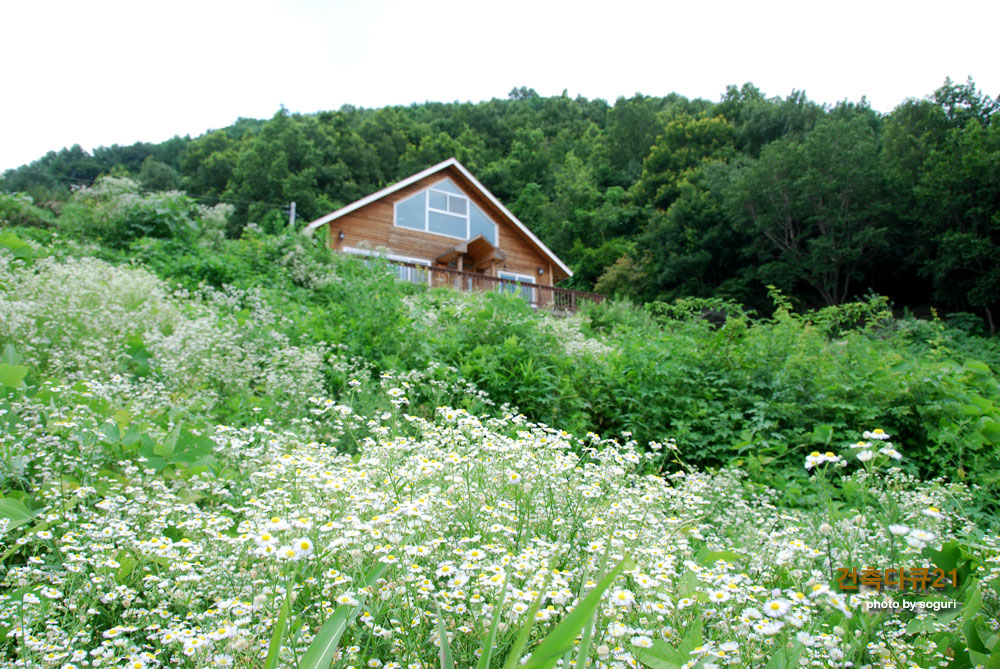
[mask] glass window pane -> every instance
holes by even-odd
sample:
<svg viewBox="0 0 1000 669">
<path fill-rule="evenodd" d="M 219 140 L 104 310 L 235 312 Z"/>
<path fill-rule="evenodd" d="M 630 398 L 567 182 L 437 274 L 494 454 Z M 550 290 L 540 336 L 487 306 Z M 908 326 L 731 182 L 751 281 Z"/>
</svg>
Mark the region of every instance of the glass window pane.
<svg viewBox="0 0 1000 669">
<path fill-rule="evenodd" d="M 520 286 L 516 284 L 503 283 L 498 285 L 498 290 L 505 293 L 518 294 L 530 302 L 532 289 L 525 286 Z M 514 274 L 503 272 L 499 272 L 498 277 L 502 279 L 507 279 L 515 281 L 524 281 L 525 279 Z"/>
<path fill-rule="evenodd" d="M 428 191 L 429 203 L 429 207 L 433 209 L 446 210 L 447 206 L 447 195 L 443 193 L 435 191 Z"/>
<path fill-rule="evenodd" d="M 426 270 L 421 267 L 414 267 L 402 265 L 396 265 L 396 271 L 399 278 L 405 281 L 416 283 L 426 283 Z"/>
<path fill-rule="evenodd" d="M 446 179 L 433 185 L 433 188 L 440 190 L 449 192 L 454 194 L 463 195 L 462 191 L 449 179 Z"/>
<path fill-rule="evenodd" d="M 501 292 L 507 292 L 517 294 L 519 293 L 521 297 L 531 303 L 535 302 L 534 288 L 525 285 L 507 284 L 500 284 L 500 288 Z M 529 276 L 521 276 L 505 272 L 498 272 L 499 278 L 520 281 L 526 283 L 535 283 L 534 278 Z"/>
<path fill-rule="evenodd" d="M 492 221 L 475 205 L 470 203 L 469 210 L 470 226 L 470 238 L 473 238 L 480 234 L 495 246 L 499 245 L 496 238 L 496 227 Z"/>
<path fill-rule="evenodd" d="M 395 211 L 396 215 L 396 225 L 403 227 L 421 230 L 425 230 L 425 193 L 420 193 L 397 203 Z"/>
<path fill-rule="evenodd" d="M 450 196 L 448 199 L 448 211 L 458 214 L 465 215 L 467 210 L 467 201 L 464 197 Z"/>
<path fill-rule="evenodd" d="M 428 230 L 435 233 L 444 234 L 464 239 L 466 238 L 466 219 L 432 211 L 428 213 Z"/>
</svg>

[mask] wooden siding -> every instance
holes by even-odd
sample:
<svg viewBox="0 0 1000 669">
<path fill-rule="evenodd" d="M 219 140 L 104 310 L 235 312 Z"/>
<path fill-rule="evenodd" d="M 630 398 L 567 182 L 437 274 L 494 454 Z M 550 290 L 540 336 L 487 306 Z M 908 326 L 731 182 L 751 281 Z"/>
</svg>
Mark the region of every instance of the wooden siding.
<svg viewBox="0 0 1000 669">
<path fill-rule="evenodd" d="M 534 277 L 537 283 L 552 286 L 554 281 L 565 277 L 553 275 L 554 266 L 525 236 L 506 220 L 504 215 L 470 186 L 458 171 L 449 168 L 347 214 L 327 224 L 330 248 L 341 251 L 344 247 L 361 248 L 366 246 L 372 248 L 385 247 L 388 253 L 427 260 L 433 263 L 436 258 L 463 240 L 455 238 L 399 227 L 393 224 L 394 203 L 410 196 L 445 178 L 449 178 L 484 212 L 498 225 L 498 248 L 506 255 L 506 259 L 494 268 L 493 276 L 498 271 L 505 271 Z M 540 278 L 537 272 L 539 266 L 546 270 Z M 338 239 L 342 230 L 345 239 Z"/>
</svg>

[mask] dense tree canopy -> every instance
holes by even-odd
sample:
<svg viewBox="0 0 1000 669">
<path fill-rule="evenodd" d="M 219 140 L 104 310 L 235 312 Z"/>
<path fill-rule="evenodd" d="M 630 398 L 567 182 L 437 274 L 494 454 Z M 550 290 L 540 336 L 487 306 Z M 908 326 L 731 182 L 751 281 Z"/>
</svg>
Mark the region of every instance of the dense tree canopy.
<svg viewBox="0 0 1000 669">
<path fill-rule="evenodd" d="M 281 109 L 269 120 L 240 119 L 227 128 L 156 144 L 102 147 L 89 153 L 78 146 L 50 152 L 35 162 L 4 174 L 0 188 L 30 194 L 38 204 L 57 208 L 75 185 L 90 185 L 100 174 L 132 175 L 148 190 L 182 189 L 202 204 L 230 203 L 237 208 L 228 233 L 236 236 L 249 221 L 273 230 L 286 224 L 288 204 L 296 202 L 299 220 L 309 220 L 450 156 L 457 157 L 575 270 L 572 287 L 607 291 L 645 302 L 691 295 L 727 297 L 757 308 L 767 304 L 767 285 L 775 284 L 808 306 L 839 303 L 872 290 L 887 294 L 900 306 L 974 312 L 993 331 L 1000 301 L 1000 231 L 1000 104 L 968 82 L 948 81 L 930 96 L 909 99 L 884 116 L 861 103 L 818 104 L 798 90 L 784 98 L 769 98 L 752 84 L 729 87 L 717 103 L 678 95 L 621 97 L 613 103 L 567 96 L 542 97 L 530 88 L 515 88 L 506 98 L 477 103 L 435 103 L 375 109 L 351 107 L 304 116 Z"/>
<path fill-rule="evenodd" d="M 883 191 L 877 144 L 873 132 L 861 116 L 849 119 L 823 118 L 803 140 L 784 138 L 764 146 L 759 160 L 750 163 L 743 169 L 730 190 L 733 218 L 745 220 L 756 240 L 753 246 L 761 263 L 758 272 L 762 279 L 791 291 L 801 281 L 814 288 L 826 305 L 839 304 L 851 297 L 852 281 L 863 278 L 863 271 L 875 265 L 878 255 L 886 249 L 888 242 L 882 214 Z"/>
</svg>

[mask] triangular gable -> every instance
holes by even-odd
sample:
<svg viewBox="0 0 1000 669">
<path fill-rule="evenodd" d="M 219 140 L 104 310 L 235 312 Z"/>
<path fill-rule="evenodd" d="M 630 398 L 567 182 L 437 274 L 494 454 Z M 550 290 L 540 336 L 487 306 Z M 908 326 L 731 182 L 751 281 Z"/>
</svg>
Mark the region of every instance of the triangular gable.
<svg viewBox="0 0 1000 669">
<path fill-rule="evenodd" d="M 454 157 L 444 161 L 393 184 L 311 222 L 305 227 L 304 232 L 308 233 L 339 218 L 446 169 L 450 167 L 458 171 L 465 180 L 500 212 L 504 218 L 549 260 L 568 276 L 572 276 L 573 272 L 542 242 L 462 165 Z"/>
</svg>

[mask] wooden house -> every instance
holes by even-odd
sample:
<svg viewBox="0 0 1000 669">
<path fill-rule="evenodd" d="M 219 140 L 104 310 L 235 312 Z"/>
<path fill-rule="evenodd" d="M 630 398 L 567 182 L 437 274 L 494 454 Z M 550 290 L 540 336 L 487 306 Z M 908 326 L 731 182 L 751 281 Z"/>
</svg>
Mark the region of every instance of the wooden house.
<svg viewBox="0 0 1000 669">
<path fill-rule="evenodd" d="M 401 278 L 431 286 L 450 285 L 461 290 L 504 290 L 519 293 L 533 304 L 575 310 L 579 300 L 599 301 L 602 296 L 557 288 L 556 281 L 572 276 L 572 271 L 465 168 L 452 157 L 307 224 L 306 232 L 326 227 L 329 247 L 343 253 L 381 256 L 396 264 Z"/>
</svg>

